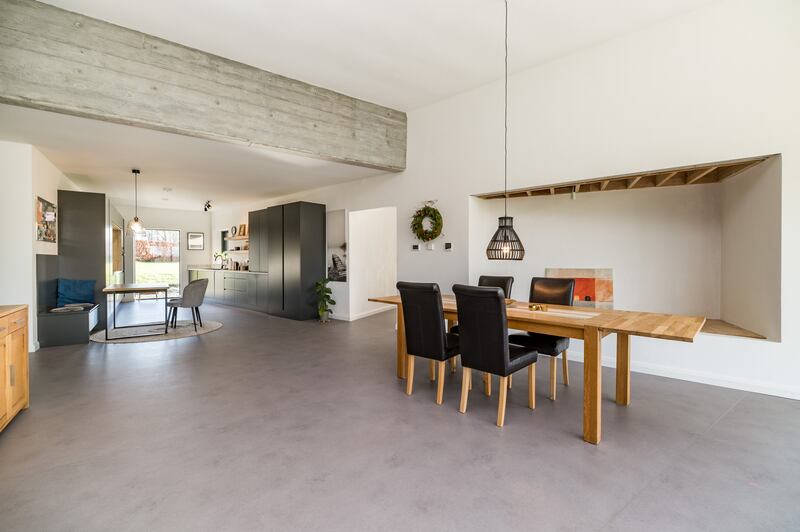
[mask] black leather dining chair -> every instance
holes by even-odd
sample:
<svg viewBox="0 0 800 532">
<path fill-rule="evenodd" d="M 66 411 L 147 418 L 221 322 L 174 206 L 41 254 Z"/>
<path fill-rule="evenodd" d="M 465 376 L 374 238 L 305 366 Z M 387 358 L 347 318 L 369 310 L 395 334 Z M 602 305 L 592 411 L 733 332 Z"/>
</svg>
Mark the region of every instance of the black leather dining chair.
<svg viewBox="0 0 800 532">
<path fill-rule="evenodd" d="M 504 421 L 509 378 L 514 372 L 528 367 L 529 399 L 529 408 L 535 409 L 535 364 L 537 360 L 536 350 L 509 343 L 505 298 L 504 292 L 498 287 L 476 287 L 464 285 L 453 285 L 453 291 L 456 297 L 458 317 L 461 328 L 459 341 L 463 370 L 461 401 L 459 411 L 465 414 L 473 369 L 487 373 L 490 379 L 492 374 L 500 377 L 497 427 L 503 427 Z"/>
<path fill-rule="evenodd" d="M 512 276 L 496 276 L 480 275 L 478 282 L 478 286 L 485 287 L 496 287 L 502 289 L 505 298 L 509 298 L 510 296 L 514 279 Z M 457 324 L 450 327 L 450 332 L 454 334 L 459 334 L 460 327 Z M 452 373 L 456 373 L 456 360 L 454 357 L 451 368 Z"/>
<path fill-rule="evenodd" d="M 509 342 L 537 350 L 540 354 L 550 356 L 550 400 L 556 400 L 556 378 L 557 368 L 556 359 L 560 354 L 562 358 L 562 378 L 564 385 L 569 385 L 569 375 L 567 353 L 570 342 L 569 338 L 529 332 L 528 333 L 514 334 L 509 337 Z M 564 279 L 533 277 L 531 283 L 529 302 L 534 303 L 573 306 L 575 283 L 575 279 Z"/>
<path fill-rule="evenodd" d="M 503 290 L 504 296 L 506 298 L 510 297 L 512 287 L 514 279 L 512 276 L 494 276 L 480 275 L 478 282 L 478 286 L 483 287 L 496 287 Z M 458 334 L 459 330 L 459 325 L 455 325 L 449 329 L 452 334 Z"/>
<path fill-rule="evenodd" d="M 445 362 L 459 353 L 459 336 L 447 332 L 445 328 L 441 296 L 439 285 L 431 283 L 398 282 L 396 286 L 400 293 L 403 313 L 407 355 L 407 371 L 406 394 L 411 395 L 413 390 L 414 364 L 415 357 L 426 358 L 438 366 L 436 404 L 442 404 L 443 395 Z"/>
</svg>

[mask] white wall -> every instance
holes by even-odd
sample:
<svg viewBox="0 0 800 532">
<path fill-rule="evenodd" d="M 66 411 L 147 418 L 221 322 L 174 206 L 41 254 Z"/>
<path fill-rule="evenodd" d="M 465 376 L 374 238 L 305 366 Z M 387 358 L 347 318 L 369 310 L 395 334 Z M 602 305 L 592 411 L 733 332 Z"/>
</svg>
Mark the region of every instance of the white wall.
<svg viewBox="0 0 800 532">
<path fill-rule="evenodd" d="M 722 291 L 722 316 L 724 320 L 757 332 L 772 340 L 779 341 L 781 336 L 781 212 L 775 203 L 780 201 L 781 187 L 781 161 L 776 159 L 757 166 L 722 183 L 722 269 L 721 273 Z"/>
<path fill-rule="evenodd" d="M 612 268 L 614 276 L 614 308 L 685 314 L 718 318 L 720 314 L 721 203 L 719 184 L 578 194 L 574 200 L 567 195 L 513 199 L 508 202 L 509 215 L 514 216 L 514 226 L 527 250 L 523 261 L 488 261 L 484 250 L 497 227 L 497 217 L 503 215 L 503 201 L 470 199 L 470 282 L 475 283 L 481 274 L 513 275 L 515 279 L 511 297 L 524 301 L 528 300 L 530 277 L 543 276 L 547 267 L 578 268 Z"/>
<path fill-rule="evenodd" d="M 58 201 L 58 190 L 78 190 L 77 186 L 68 178 L 36 148 L 32 147 L 31 153 L 32 157 L 32 177 L 34 218 L 35 217 L 37 196 L 57 205 Z M 36 240 L 36 231 L 34 219 L 33 235 L 34 241 L 34 254 L 58 255 L 58 243 L 41 242 Z"/>
<path fill-rule="evenodd" d="M 349 320 L 355 320 L 390 309 L 385 305 L 367 301 L 371 297 L 376 297 L 396 292 L 397 274 L 397 236 L 396 209 L 392 207 L 381 208 L 349 212 L 348 218 L 349 294 Z"/>
<path fill-rule="evenodd" d="M 0 142 L 0 188 L 2 192 L 0 196 L 0 252 L 0 305 L 13 304 L 27 304 L 29 308 L 29 345 L 31 350 L 35 350 L 36 332 L 35 264 L 33 252 L 33 244 L 35 237 L 35 206 L 32 197 L 33 192 L 32 181 L 33 150 L 31 145 L 6 142 Z"/>
<path fill-rule="evenodd" d="M 26 144 L 0 142 L 0 188 L 3 192 L 0 196 L 0 289 L 0 304 L 27 304 L 29 308 L 29 348 L 34 352 L 38 347 L 36 265 L 36 254 L 58 254 L 58 243 L 37 242 L 35 215 L 37 197 L 41 197 L 57 205 L 57 193 L 58 189 L 77 190 L 76 186 L 33 146 Z"/>
<path fill-rule="evenodd" d="M 789 203 L 800 193 L 800 76 L 796 66 L 800 51 L 800 35 L 795 24 L 800 16 L 800 2 L 789 0 L 732 0 L 711 4 L 685 15 L 578 52 L 515 75 L 510 79 L 509 180 L 510 188 L 782 152 L 782 313 L 784 323 L 800 322 L 800 309 L 790 303 L 800 297 L 800 279 L 784 273 L 800 270 L 800 243 L 795 236 L 800 225 L 800 212 Z M 502 189 L 503 87 L 502 80 L 408 113 L 408 169 L 400 174 L 387 175 L 291 196 L 350 210 L 397 206 L 399 279 L 435 281 L 444 287 L 469 280 L 468 226 L 469 194 Z M 800 398 L 800 330 L 785 330 L 780 343 L 702 335 L 694 345 L 634 339 L 633 369 Z M 436 242 L 453 241 L 454 251 L 410 252 L 409 217 L 424 200 L 436 199 L 444 217 L 444 236 Z M 248 206 L 219 215 L 245 217 Z M 605 354 L 613 354 L 613 336 L 604 341 Z"/>
<path fill-rule="evenodd" d="M 210 244 L 211 218 L 210 214 L 202 211 L 195 211 L 139 207 L 138 214 L 145 227 L 151 229 L 180 230 L 180 284 L 182 289 L 188 282 L 188 265 L 206 265 L 211 263 L 211 248 Z M 134 246 L 132 233 L 126 227 L 125 236 L 125 270 L 126 282 L 134 282 Z M 205 232 L 205 250 L 187 250 L 187 232 Z M 112 203 L 127 222 L 134 217 L 134 206 L 126 202 L 114 199 Z"/>
</svg>

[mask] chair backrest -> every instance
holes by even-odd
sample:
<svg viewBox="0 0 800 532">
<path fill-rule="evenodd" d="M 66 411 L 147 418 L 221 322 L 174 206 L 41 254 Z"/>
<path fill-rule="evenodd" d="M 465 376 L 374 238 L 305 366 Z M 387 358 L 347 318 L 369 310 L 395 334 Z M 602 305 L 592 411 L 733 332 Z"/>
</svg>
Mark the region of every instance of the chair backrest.
<svg viewBox="0 0 800 532">
<path fill-rule="evenodd" d="M 188 308 L 198 307 L 202 305 L 209 280 L 204 278 L 205 279 L 198 279 L 189 283 L 183 290 L 181 306 Z"/>
<path fill-rule="evenodd" d="M 491 276 L 483 275 L 479 277 L 478 286 L 485 287 L 497 287 L 502 289 L 505 298 L 510 298 L 510 296 L 514 279 L 512 276 Z"/>
<path fill-rule="evenodd" d="M 495 374 L 503 374 L 509 363 L 509 355 L 506 307 L 503 290 L 496 287 L 477 287 L 457 284 L 453 286 L 457 304 L 459 327 L 459 346 L 463 366 L 470 368 Z"/>
<path fill-rule="evenodd" d="M 406 342 L 406 350 L 410 355 L 419 356 L 442 356 L 445 352 L 445 329 L 441 294 L 438 284 L 430 283 L 398 282 L 396 286 L 400 293 L 402 304 Z"/>
<path fill-rule="evenodd" d="M 533 277 L 531 282 L 529 302 L 536 303 L 572 306 L 575 286 L 575 279 L 549 278 Z"/>
</svg>

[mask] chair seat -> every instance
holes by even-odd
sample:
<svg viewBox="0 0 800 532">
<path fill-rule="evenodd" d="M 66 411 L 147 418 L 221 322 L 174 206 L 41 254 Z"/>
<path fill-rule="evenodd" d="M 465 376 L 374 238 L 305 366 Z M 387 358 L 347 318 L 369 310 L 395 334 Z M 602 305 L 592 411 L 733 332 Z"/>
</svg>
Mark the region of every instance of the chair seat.
<svg viewBox="0 0 800 532">
<path fill-rule="evenodd" d="M 167 305 L 170 307 L 181 307 L 183 302 L 182 298 L 172 298 L 168 300 Z"/>
<path fill-rule="evenodd" d="M 509 359 L 510 361 L 508 374 L 500 376 L 507 376 L 527 367 L 537 361 L 538 357 L 537 351 L 529 348 L 513 344 L 509 344 Z"/>
<path fill-rule="evenodd" d="M 509 336 L 509 342 L 521 346 L 538 351 L 539 354 L 551 356 L 557 356 L 569 348 L 569 338 L 564 337 L 560 337 L 536 333 L 524 333 L 520 334 L 513 334 Z"/>
</svg>

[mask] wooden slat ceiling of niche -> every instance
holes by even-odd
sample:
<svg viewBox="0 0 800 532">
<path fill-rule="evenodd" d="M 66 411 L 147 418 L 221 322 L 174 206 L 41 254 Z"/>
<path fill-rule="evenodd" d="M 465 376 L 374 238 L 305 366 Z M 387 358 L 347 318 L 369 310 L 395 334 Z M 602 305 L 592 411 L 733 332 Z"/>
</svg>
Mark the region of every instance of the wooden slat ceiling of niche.
<svg viewBox="0 0 800 532">
<path fill-rule="evenodd" d="M 501 199 L 506 195 L 510 198 L 541 196 L 576 193 L 595 192 L 702 184 L 715 183 L 734 176 L 777 155 L 760 156 L 726 161 L 649 171 L 606 177 L 589 179 L 510 190 L 505 194 L 501 191 L 476 195 L 484 199 Z"/>
</svg>

